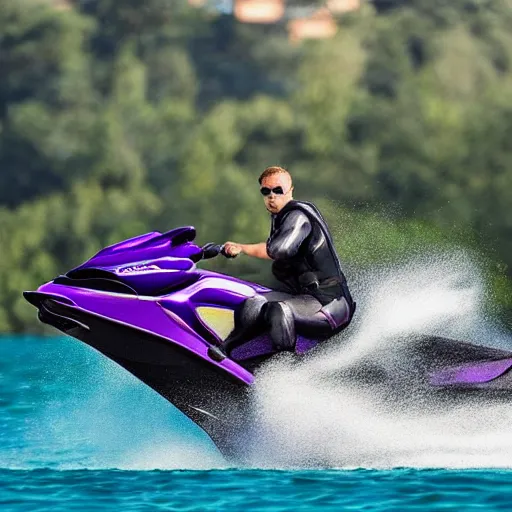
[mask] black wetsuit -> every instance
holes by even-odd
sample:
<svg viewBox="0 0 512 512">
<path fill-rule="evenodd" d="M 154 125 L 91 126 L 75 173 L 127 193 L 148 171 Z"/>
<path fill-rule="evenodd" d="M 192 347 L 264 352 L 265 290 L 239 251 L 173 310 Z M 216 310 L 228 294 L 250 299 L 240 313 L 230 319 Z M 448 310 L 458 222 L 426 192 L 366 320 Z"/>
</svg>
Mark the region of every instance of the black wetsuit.
<svg viewBox="0 0 512 512">
<path fill-rule="evenodd" d="M 224 348 L 228 355 L 233 349 L 266 330 L 270 332 L 275 349 L 294 351 L 297 334 L 319 339 L 328 337 L 344 328 L 350 323 L 355 307 L 339 262 L 327 224 L 316 207 L 310 203 L 292 200 L 278 213 L 272 216 L 272 223 L 270 235 L 267 241 L 267 253 L 274 261 L 272 267 L 273 274 L 282 283 L 283 289 L 261 294 L 246 300 L 235 315 L 235 328 L 225 341 Z"/>
</svg>

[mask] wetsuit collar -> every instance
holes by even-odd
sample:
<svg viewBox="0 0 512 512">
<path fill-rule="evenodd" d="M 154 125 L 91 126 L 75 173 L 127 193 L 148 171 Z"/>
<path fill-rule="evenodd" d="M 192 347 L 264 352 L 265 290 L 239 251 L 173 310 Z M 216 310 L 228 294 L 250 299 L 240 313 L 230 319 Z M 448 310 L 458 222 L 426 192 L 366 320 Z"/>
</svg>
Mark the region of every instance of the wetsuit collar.
<svg viewBox="0 0 512 512">
<path fill-rule="evenodd" d="M 296 204 L 297 204 L 297 201 L 292 199 L 277 213 L 275 214 L 271 214 L 272 218 L 275 218 L 286 213 L 290 210 L 294 209 Z"/>
</svg>

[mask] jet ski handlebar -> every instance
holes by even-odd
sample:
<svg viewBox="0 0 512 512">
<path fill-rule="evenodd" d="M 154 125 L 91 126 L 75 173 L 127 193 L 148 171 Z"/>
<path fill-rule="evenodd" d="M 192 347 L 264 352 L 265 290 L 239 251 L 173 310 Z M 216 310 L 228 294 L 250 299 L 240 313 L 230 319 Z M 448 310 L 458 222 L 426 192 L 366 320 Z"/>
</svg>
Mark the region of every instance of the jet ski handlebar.
<svg viewBox="0 0 512 512">
<path fill-rule="evenodd" d="M 216 244 L 212 242 L 202 245 L 202 259 L 210 259 L 215 257 L 220 254 L 227 258 L 235 258 L 236 256 L 229 255 L 225 251 L 225 245 Z"/>
</svg>

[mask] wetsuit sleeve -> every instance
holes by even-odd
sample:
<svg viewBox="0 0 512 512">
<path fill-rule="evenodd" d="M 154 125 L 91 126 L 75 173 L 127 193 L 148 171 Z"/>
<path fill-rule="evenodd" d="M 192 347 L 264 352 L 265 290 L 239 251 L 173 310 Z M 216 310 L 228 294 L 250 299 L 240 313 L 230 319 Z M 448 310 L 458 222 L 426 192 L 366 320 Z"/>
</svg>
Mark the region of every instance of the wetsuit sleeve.
<svg viewBox="0 0 512 512">
<path fill-rule="evenodd" d="M 267 252 L 270 257 L 275 260 L 290 258 L 296 255 L 302 243 L 310 233 L 312 228 L 308 217 L 301 211 L 294 210 L 288 213 L 283 219 L 279 229 L 273 232 L 267 241 Z"/>
</svg>

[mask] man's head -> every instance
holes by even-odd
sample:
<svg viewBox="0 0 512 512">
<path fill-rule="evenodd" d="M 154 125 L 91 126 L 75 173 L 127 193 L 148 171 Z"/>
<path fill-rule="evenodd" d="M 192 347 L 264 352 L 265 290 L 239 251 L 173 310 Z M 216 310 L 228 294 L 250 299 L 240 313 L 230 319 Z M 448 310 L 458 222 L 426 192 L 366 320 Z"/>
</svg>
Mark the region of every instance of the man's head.
<svg viewBox="0 0 512 512">
<path fill-rule="evenodd" d="M 289 201 L 293 199 L 292 194 L 293 190 L 292 179 L 288 171 L 281 167 L 273 166 L 265 169 L 259 178 L 260 190 L 263 195 L 266 208 L 270 213 L 275 214 L 279 212 Z"/>
</svg>

